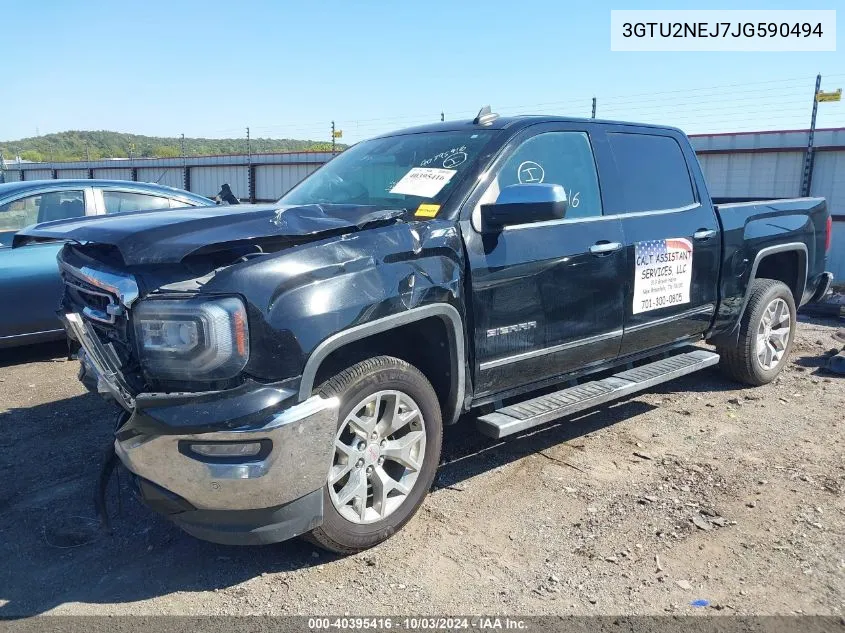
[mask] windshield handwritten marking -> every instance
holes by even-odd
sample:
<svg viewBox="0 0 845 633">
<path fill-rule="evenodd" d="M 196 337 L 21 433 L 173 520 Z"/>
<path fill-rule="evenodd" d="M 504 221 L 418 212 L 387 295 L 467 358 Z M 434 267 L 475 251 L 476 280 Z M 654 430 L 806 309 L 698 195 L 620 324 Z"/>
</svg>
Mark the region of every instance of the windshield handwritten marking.
<svg viewBox="0 0 845 633">
<path fill-rule="evenodd" d="M 450 155 L 446 157 L 443 161 L 442 165 L 444 168 L 451 169 L 457 168 L 458 166 L 467 160 L 467 156 L 466 152 L 461 151 Z"/>
<path fill-rule="evenodd" d="M 467 149 L 465 145 L 456 147 L 440 153 L 430 158 L 422 160 L 419 167 L 427 167 L 432 163 L 446 159 L 455 154 L 462 153 L 466 156 L 465 152 Z"/>
</svg>

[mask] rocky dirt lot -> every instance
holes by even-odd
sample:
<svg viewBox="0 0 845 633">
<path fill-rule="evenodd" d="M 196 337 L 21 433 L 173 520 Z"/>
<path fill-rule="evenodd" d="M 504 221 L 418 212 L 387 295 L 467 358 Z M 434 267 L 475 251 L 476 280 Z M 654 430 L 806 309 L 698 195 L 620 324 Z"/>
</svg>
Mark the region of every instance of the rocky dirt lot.
<svg viewBox="0 0 845 633">
<path fill-rule="evenodd" d="M 124 476 L 120 506 L 114 482 L 109 497 L 114 534 L 98 532 L 92 501 L 101 456 L 108 443 L 114 412 L 96 396 L 87 395 L 76 380 L 77 362 L 64 360 L 62 344 L 0 353 L 0 617 L 44 613 L 67 614 L 660 614 L 664 613 L 845 614 L 845 379 L 825 372 L 821 365 L 837 345 L 831 335 L 838 323 L 803 319 L 790 364 L 775 384 L 755 389 L 742 388 L 710 370 L 502 443 L 474 434 L 470 420 L 447 432 L 444 458 L 434 490 L 415 519 L 388 543 L 360 555 L 338 559 L 299 541 L 259 548 L 224 547 L 194 540 L 132 500 Z M 708 601 L 705 609 L 690 605 L 695 600 Z"/>
</svg>

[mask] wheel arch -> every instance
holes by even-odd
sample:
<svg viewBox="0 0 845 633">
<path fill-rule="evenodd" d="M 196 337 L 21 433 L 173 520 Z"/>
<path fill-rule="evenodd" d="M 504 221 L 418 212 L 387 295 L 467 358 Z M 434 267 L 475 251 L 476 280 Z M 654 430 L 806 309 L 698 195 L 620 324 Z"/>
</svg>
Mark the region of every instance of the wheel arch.
<svg viewBox="0 0 845 633">
<path fill-rule="evenodd" d="M 797 308 L 803 305 L 803 296 L 806 289 L 808 266 L 808 248 L 803 242 L 791 242 L 784 244 L 776 245 L 763 248 L 756 253 L 742 298 L 742 303 L 733 326 L 730 330 L 708 338 L 709 342 L 718 345 L 725 345 L 736 344 L 739 336 L 740 326 L 749 302 L 752 285 L 755 279 L 764 278 L 772 279 L 783 282 L 791 291 Z"/>
<path fill-rule="evenodd" d="M 743 302 L 738 321 L 742 319 L 747 308 L 752 282 L 758 278 L 766 278 L 781 281 L 789 287 L 792 292 L 796 307 L 800 307 L 806 287 L 807 279 L 808 252 L 806 244 L 799 242 L 772 246 L 761 249 L 756 255 L 751 268 L 750 274 L 744 295 Z M 793 257 L 797 260 L 794 265 L 784 263 Z"/>
<path fill-rule="evenodd" d="M 449 385 L 442 399 L 444 423 L 449 424 L 457 420 L 463 409 L 466 373 L 465 342 L 462 317 L 456 308 L 449 304 L 443 303 L 422 306 L 384 317 L 337 332 L 320 343 L 309 356 L 303 369 L 299 391 L 299 400 L 303 401 L 312 395 L 321 368 L 332 355 L 347 349 L 353 349 L 355 343 L 365 343 L 403 327 L 426 320 L 436 319 L 442 323 L 446 335 L 449 354 Z"/>
</svg>

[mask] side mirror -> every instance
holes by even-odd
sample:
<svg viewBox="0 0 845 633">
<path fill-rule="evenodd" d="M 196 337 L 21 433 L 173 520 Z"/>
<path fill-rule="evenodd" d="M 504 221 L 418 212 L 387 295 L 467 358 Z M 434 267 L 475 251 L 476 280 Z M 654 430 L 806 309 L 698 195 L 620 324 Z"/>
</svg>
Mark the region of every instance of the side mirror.
<svg viewBox="0 0 845 633">
<path fill-rule="evenodd" d="M 496 231 L 507 225 L 531 223 L 565 218 L 568 203 L 565 191 L 561 185 L 542 183 L 527 183 L 507 186 L 501 190 L 495 203 L 482 205 L 481 210 L 482 231 Z"/>
</svg>

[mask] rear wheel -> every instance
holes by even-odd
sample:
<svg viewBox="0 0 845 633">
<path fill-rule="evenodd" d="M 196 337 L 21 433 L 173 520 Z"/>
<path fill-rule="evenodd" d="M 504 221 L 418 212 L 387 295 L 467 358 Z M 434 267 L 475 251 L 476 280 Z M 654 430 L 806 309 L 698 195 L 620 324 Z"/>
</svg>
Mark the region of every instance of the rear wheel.
<svg viewBox="0 0 845 633">
<path fill-rule="evenodd" d="M 388 538 L 409 521 L 419 508 L 432 484 L 439 461 L 442 438 L 442 424 L 439 402 L 433 388 L 423 374 L 407 362 L 389 356 L 380 356 L 359 363 L 341 372 L 322 385 L 318 391 L 325 397 L 339 397 L 340 403 L 334 456 L 325 487 L 323 524 L 309 534 L 308 538 L 322 547 L 338 553 L 353 553 L 373 546 Z"/>
<path fill-rule="evenodd" d="M 749 292 L 749 300 L 741 321 L 738 343 L 735 347 L 718 348 L 721 358 L 720 367 L 726 375 L 740 382 L 756 386 L 769 383 L 778 375 L 785 365 L 794 341 L 796 325 L 796 309 L 792 293 L 784 283 L 769 279 L 754 279 Z"/>
</svg>

